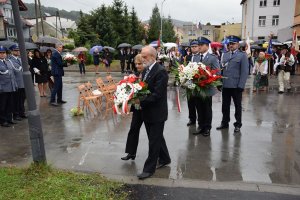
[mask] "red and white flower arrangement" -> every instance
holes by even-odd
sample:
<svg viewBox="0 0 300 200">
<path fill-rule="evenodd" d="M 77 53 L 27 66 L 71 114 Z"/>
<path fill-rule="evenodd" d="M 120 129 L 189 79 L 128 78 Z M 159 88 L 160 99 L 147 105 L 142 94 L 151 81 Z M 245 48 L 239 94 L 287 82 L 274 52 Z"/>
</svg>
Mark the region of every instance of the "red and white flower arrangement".
<svg viewBox="0 0 300 200">
<path fill-rule="evenodd" d="M 134 75 L 128 75 L 130 76 L 125 76 L 124 79 L 119 82 L 117 86 L 116 90 L 114 94 L 114 112 L 117 114 L 129 114 L 130 110 L 130 105 L 134 103 L 135 99 L 144 97 L 146 95 L 150 94 L 150 92 L 147 88 L 147 84 L 144 82 L 139 80 L 139 78 Z M 135 105 L 136 109 L 140 109 L 138 105 Z"/>
<path fill-rule="evenodd" d="M 179 81 L 180 85 L 186 88 L 188 99 L 192 96 L 199 96 L 204 98 L 208 96 L 209 96 L 209 90 L 213 87 L 221 86 L 222 84 L 221 80 L 223 77 L 219 74 L 219 70 L 213 70 L 209 67 L 205 65 L 202 63 L 190 62 L 189 64 L 185 66 L 183 65 L 179 65 L 178 69 Z"/>
</svg>

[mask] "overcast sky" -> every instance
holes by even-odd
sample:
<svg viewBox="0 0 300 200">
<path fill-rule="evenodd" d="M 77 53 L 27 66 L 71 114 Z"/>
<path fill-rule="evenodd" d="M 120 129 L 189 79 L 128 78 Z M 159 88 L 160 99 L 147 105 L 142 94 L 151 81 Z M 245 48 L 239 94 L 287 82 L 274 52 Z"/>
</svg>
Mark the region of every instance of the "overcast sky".
<svg viewBox="0 0 300 200">
<path fill-rule="evenodd" d="M 163 15 L 167 17 L 169 15 L 175 19 L 186 21 L 192 21 L 195 23 L 200 22 L 205 24 L 210 21 L 213 24 L 219 24 L 227 21 L 232 22 L 241 22 L 242 14 L 242 8 L 240 4 L 241 0 L 165 0 L 163 7 Z M 87 13 L 92 10 L 98 7 L 102 4 L 111 5 L 114 0 L 40 0 L 42 5 L 47 6 L 55 7 L 61 9 L 69 11 L 74 10 L 78 11 L 81 10 Z M 150 18 L 153 8 L 156 2 L 158 5 L 159 9 L 161 9 L 161 4 L 162 0 L 122 0 L 127 4 L 130 9 L 133 5 L 137 12 L 138 16 L 142 21 L 147 20 Z M 33 3 L 35 0 L 23 0 L 23 2 L 28 3 Z"/>
</svg>

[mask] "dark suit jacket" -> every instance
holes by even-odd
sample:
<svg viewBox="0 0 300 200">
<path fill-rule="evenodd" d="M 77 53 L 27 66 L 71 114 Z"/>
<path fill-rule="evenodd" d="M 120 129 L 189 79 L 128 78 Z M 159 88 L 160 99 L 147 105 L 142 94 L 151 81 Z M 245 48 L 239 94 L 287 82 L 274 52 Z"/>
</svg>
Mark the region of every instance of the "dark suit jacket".
<svg viewBox="0 0 300 200">
<path fill-rule="evenodd" d="M 153 123 L 166 121 L 168 116 L 167 95 L 168 74 L 164 67 L 163 68 L 160 64 L 156 63 L 151 70 L 148 75 L 145 81 L 148 85 L 148 89 L 150 90 L 151 94 L 146 97 L 147 98 L 142 99 L 140 103 L 142 108 L 142 115 L 144 122 Z M 145 74 L 145 70 L 143 73 L 143 78 Z"/>
<path fill-rule="evenodd" d="M 54 76 L 64 76 L 64 71 L 63 67 L 65 67 L 65 63 L 64 65 L 61 54 L 57 51 L 54 51 L 54 52 L 51 57 L 51 74 Z"/>
</svg>

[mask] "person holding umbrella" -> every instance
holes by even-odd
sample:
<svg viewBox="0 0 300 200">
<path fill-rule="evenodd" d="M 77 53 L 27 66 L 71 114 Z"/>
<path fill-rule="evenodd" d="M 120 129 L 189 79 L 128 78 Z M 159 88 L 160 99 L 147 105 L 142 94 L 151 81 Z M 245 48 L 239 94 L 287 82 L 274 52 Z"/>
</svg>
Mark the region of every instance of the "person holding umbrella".
<svg viewBox="0 0 300 200">
<path fill-rule="evenodd" d="M 110 53 L 108 48 L 104 48 L 103 58 L 103 62 L 106 68 L 107 75 L 108 73 L 109 75 L 111 71 L 110 69 L 110 65 L 112 61 L 112 57 L 111 53 Z"/>
<path fill-rule="evenodd" d="M 99 72 L 100 57 L 99 49 L 97 47 L 93 52 L 93 60 L 95 68 L 95 73 L 98 74 L 99 74 L 98 70 Z"/>
</svg>

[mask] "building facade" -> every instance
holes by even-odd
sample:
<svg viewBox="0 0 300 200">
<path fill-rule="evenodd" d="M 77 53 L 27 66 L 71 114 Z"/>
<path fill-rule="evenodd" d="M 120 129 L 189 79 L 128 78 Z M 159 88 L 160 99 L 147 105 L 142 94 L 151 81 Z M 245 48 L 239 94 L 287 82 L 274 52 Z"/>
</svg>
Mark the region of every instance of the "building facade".
<svg viewBox="0 0 300 200">
<path fill-rule="evenodd" d="M 300 37 L 300 0 L 296 0 L 295 5 L 295 10 L 294 19 L 293 30 L 296 31 L 298 37 Z"/>
<path fill-rule="evenodd" d="M 16 29 L 14 20 L 11 2 L 10 0 L 0 0 L 0 40 L 9 40 L 16 41 L 17 37 Z M 30 30 L 31 24 L 27 22 L 27 21 L 23 19 L 23 29 L 24 37 L 25 41 L 30 41 Z M 27 8 L 24 3 L 20 0 L 18 0 L 19 6 L 19 10 L 21 11 L 25 11 L 28 9 Z"/>
<path fill-rule="evenodd" d="M 251 39 L 255 40 L 262 39 L 268 40 L 268 36 L 271 34 L 280 41 L 285 41 L 291 38 L 293 30 L 292 27 L 294 22 L 295 0 L 241 0 L 242 10 L 242 38 L 246 39 L 248 35 Z"/>
</svg>

